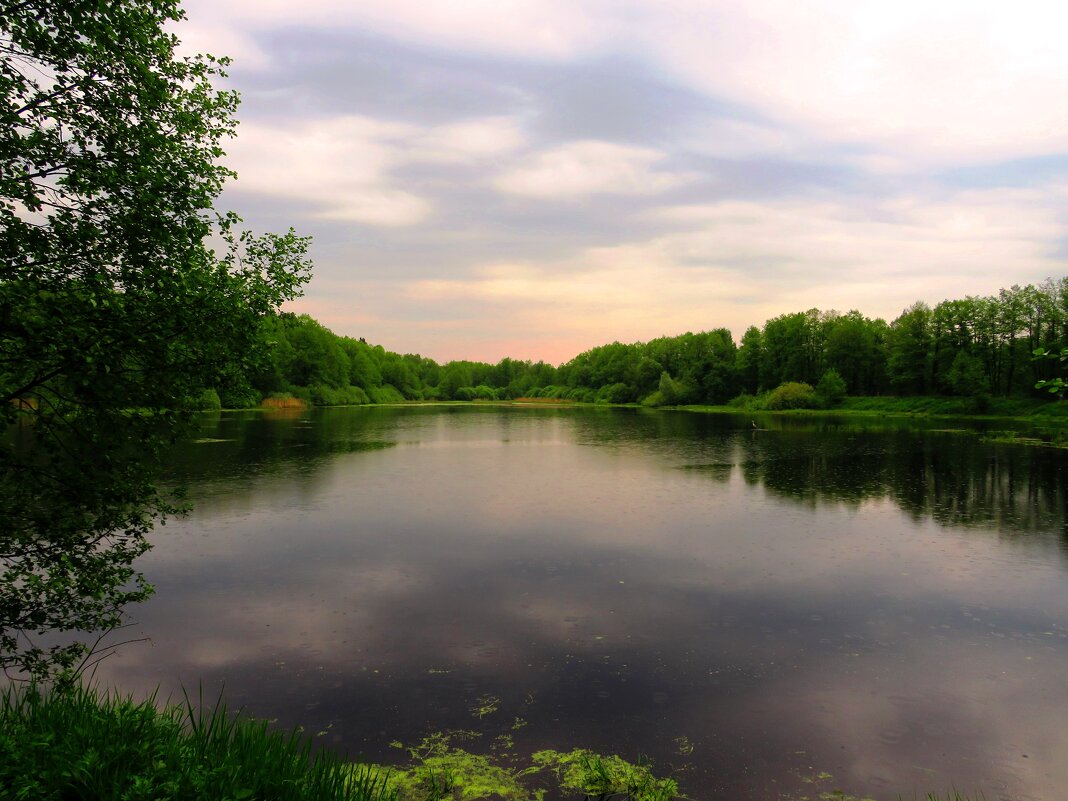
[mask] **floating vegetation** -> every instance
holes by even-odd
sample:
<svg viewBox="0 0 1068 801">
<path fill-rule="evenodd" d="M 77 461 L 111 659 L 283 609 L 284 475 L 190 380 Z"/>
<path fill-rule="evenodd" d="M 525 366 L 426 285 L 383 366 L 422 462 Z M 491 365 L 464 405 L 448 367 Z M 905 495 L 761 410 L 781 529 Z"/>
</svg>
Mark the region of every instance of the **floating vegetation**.
<svg viewBox="0 0 1068 801">
<path fill-rule="evenodd" d="M 679 795 L 678 784 L 672 779 L 660 779 L 654 776 L 647 762 L 630 763 L 617 756 L 603 756 L 581 748 L 565 753 L 549 750 L 536 752 L 531 759 L 538 768 L 545 768 L 556 774 L 561 789 L 590 798 L 604 799 L 613 798 L 631 799 L 635 801 L 669 801 Z"/>
<path fill-rule="evenodd" d="M 542 801 L 547 791 L 544 780 L 552 776 L 558 790 L 566 795 L 581 796 L 587 799 L 630 801 L 667 801 L 679 797 L 678 784 L 672 779 L 656 778 L 647 762 L 630 763 L 617 756 L 603 756 L 584 749 L 563 752 L 544 750 L 532 754 L 529 765 L 517 766 L 496 756 L 476 754 L 454 746 L 454 741 L 468 741 L 479 737 L 477 732 L 462 731 L 433 734 L 407 750 L 412 758 L 411 765 L 391 771 L 387 780 L 388 791 L 396 794 L 397 801 L 474 801 L 478 799 L 499 798 L 508 801 Z"/>
<path fill-rule="evenodd" d="M 695 746 L 686 736 L 681 736 L 674 739 L 677 751 L 680 755 L 687 756 L 693 753 Z"/>
<path fill-rule="evenodd" d="M 1068 432 L 1059 429 L 1055 430 L 1042 430 L 1035 432 L 1035 435 L 1026 436 L 1012 430 L 990 430 L 981 436 L 982 441 L 989 443 L 1003 443 L 1045 447 L 1068 448 Z"/>
<path fill-rule="evenodd" d="M 487 717 L 497 711 L 500 705 L 501 701 L 499 697 L 491 695 L 483 695 L 477 699 L 477 702 L 468 709 L 472 715 L 480 719 Z"/>
</svg>

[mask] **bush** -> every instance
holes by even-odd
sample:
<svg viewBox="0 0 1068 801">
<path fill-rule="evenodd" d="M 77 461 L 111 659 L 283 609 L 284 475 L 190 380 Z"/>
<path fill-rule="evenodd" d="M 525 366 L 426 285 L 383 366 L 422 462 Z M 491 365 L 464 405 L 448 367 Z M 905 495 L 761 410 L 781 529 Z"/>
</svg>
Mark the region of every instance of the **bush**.
<svg viewBox="0 0 1068 801">
<path fill-rule="evenodd" d="M 218 394 L 222 408 L 237 409 L 254 408 L 258 406 L 263 398 L 262 393 L 246 385 L 241 387 L 223 387 L 218 390 Z"/>
<path fill-rule="evenodd" d="M 218 393 L 215 389 L 205 389 L 198 401 L 197 408 L 202 411 L 213 411 L 222 409 L 222 403 Z"/>
<path fill-rule="evenodd" d="M 372 387 L 367 391 L 371 402 L 377 404 L 400 403 L 404 402 L 405 398 L 396 388 L 389 384 L 385 384 L 380 387 Z"/>
<path fill-rule="evenodd" d="M 325 406 L 358 405 L 371 403 L 367 394 L 361 387 L 351 387 L 335 388 L 324 385 L 315 385 L 309 388 L 310 399 L 314 405 Z"/>
<path fill-rule="evenodd" d="M 737 409 L 748 410 L 763 408 L 762 397 L 754 396 L 744 391 L 728 402 L 727 406 Z"/>
<path fill-rule="evenodd" d="M 600 403 L 622 404 L 633 402 L 637 394 L 635 388 L 623 383 L 616 383 L 602 387 L 597 393 L 596 401 Z"/>
<path fill-rule="evenodd" d="M 785 382 L 770 392 L 765 402 L 765 408 L 772 410 L 798 409 L 813 408 L 816 404 L 815 389 L 807 383 L 793 382 Z"/>
<path fill-rule="evenodd" d="M 567 394 L 567 399 L 584 403 L 594 403 L 596 400 L 596 395 L 591 389 L 583 387 L 577 387 L 570 390 Z"/>
</svg>

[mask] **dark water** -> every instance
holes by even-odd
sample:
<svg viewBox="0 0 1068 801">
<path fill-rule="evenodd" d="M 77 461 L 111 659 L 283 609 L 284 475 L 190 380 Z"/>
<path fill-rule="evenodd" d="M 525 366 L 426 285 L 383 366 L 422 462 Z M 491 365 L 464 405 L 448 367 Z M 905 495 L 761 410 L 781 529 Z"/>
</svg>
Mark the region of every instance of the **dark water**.
<svg viewBox="0 0 1068 801">
<path fill-rule="evenodd" d="M 203 438 L 175 454 L 174 473 L 190 483 L 196 512 L 157 531 L 143 568 L 159 592 L 133 615 L 153 644 L 131 645 L 104 663 L 97 678 L 135 692 L 224 687 L 229 702 L 290 727 L 299 723 L 351 757 L 396 761 L 393 739 L 409 743 L 432 731 L 463 728 L 498 734 L 522 717 L 516 749 L 588 747 L 633 759 L 647 754 L 694 799 L 790 799 L 834 789 L 887 800 L 954 788 L 991 799 L 1064 798 L 1068 784 L 1068 459 L 1063 451 L 986 443 L 973 432 L 769 419 L 753 432 L 750 418 L 627 410 L 420 407 L 327 410 L 279 417 L 231 413 L 204 419 Z M 499 710 L 480 719 L 470 711 L 485 695 L 500 698 Z"/>
</svg>

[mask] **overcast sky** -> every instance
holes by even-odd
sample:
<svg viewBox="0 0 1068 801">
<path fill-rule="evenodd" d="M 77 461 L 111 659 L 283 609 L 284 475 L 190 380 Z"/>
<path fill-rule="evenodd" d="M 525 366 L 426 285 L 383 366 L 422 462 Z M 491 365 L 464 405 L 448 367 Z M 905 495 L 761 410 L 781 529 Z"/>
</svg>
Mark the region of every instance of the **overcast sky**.
<svg viewBox="0 0 1068 801">
<path fill-rule="evenodd" d="M 229 144 L 229 163 L 241 174 L 222 199 L 258 230 L 295 229 L 314 236 L 315 277 L 294 310 L 308 312 L 337 332 L 439 360 L 514 357 L 561 362 L 592 346 L 726 326 L 736 335 L 774 315 L 816 307 L 893 318 L 915 300 L 936 302 L 1068 274 L 1068 2 L 896 0 L 186 0 L 188 20 L 176 30 L 189 49 L 234 57 L 230 83 L 242 93 L 239 136 Z"/>
</svg>

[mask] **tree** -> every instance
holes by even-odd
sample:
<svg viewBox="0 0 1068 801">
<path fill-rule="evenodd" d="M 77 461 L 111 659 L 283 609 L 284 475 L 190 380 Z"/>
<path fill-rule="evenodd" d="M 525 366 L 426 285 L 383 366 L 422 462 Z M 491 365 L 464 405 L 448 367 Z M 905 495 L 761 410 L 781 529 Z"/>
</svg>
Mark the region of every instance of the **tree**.
<svg viewBox="0 0 1068 801">
<path fill-rule="evenodd" d="M 260 320 L 296 294 L 308 277 L 307 241 L 292 233 L 259 237 L 239 231 L 239 218 L 211 210 L 230 171 L 219 163 L 222 142 L 234 132 L 237 96 L 213 87 L 227 61 L 176 55 L 177 38 L 164 29 L 184 17 L 175 0 L 69 0 L 0 0 L 0 415 L 14 431 L 0 451 L 0 666 L 42 675 L 52 668 L 71 670 L 89 649 L 78 641 L 42 647 L 33 638 L 44 631 L 103 632 L 119 625 L 125 604 L 144 598 L 151 589 L 132 566 L 156 520 L 176 507 L 154 484 L 154 468 L 164 447 L 181 435 L 205 389 L 249 370 Z M 213 234 L 222 245 L 217 253 L 206 242 Z"/>
<path fill-rule="evenodd" d="M 930 308 L 922 302 L 917 302 L 903 311 L 901 315 L 891 323 L 887 337 L 888 371 L 891 382 L 900 392 L 922 394 L 928 391 L 930 382 L 932 335 L 931 337 L 932 316 Z"/>
<path fill-rule="evenodd" d="M 834 406 L 840 404 L 846 395 L 848 385 L 836 369 L 830 368 L 823 375 L 815 388 L 816 394 L 825 405 Z"/>
<path fill-rule="evenodd" d="M 760 390 L 760 377 L 761 365 L 765 359 L 763 337 L 760 329 L 751 325 L 742 336 L 741 344 L 737 352 L 737 368 L 743 391 L 753 395 Z"/>
</svg>

